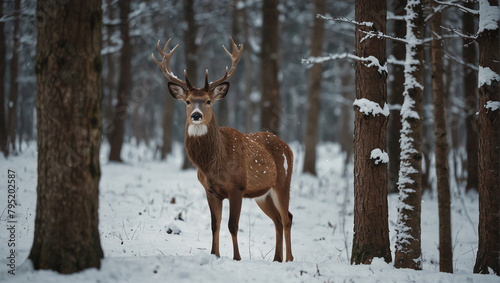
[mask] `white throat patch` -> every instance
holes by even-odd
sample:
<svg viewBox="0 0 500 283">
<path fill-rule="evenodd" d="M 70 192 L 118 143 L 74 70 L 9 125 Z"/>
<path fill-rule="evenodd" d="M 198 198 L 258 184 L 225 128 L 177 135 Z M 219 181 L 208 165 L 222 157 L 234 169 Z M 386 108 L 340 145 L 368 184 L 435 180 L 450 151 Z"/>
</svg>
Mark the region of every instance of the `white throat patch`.
<svg viewBox="0 0 500 283">
<path fill-rule="evenodd" d="M 203 136 L 204 135 L 208 132 L 208 129 L 206 125 L 202 124 L 195 124 L 193 125 L 189 125 L 188 130 L 188 135 L 191 137 Z"/>
</svg>

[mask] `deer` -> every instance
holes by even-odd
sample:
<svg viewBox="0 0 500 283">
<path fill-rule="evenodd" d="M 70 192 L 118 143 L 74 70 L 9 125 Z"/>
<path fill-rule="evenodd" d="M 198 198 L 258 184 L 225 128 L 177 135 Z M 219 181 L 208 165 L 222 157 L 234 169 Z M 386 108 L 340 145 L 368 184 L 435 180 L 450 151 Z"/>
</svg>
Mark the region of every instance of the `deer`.
<svg viewBox="0 0 500 283">
<path fill-rule="evenodd" d="M 231 60 L 231 67 L 228 72 L 228 66 L 223 77 L 213 82 L 208 82 L 208 70 L 205 71 L 205 83 L 203 88 L 196 88 L 190 83 L 186 70 L 184 70 L 184 82 L 171 71 L 170 60 L 179 45 L 177 44 L 171 51 L 167 52 L 171 37 L 162 50 L 158 41 L 157 48 L 161 56 L 161 63 L 152 55 L 153 59 L 168 80 L 168 88 L 172 97 L 186 104 L 185 146 L 188 157 L 197 169 L 197 178 L 205 190 L 211 217 L 212 243 L 211 253 L 220 258 L 219 245 L 219 238 L 223 200 L 229 199 L 229 213 L 228 228 L 232 239 L 234 260 L 241 260 L 237 238 L 241 208 L 243 198 L 253 198 L 261 209 L 274 223 L 276 235 L 275 255 L 273 261 L 283 262 L 283 232 L 285 236 L 286 250 L 286 261 L 293 261 L 291 245 L 291 229 L 293 215 L 289 212 L 290 186 L 293 168 L 293 152 L 285 142 L 271 132 L 259 132 L 244 134 L 233 128 L 218 126 L 213 108 L 213 104 L 227 95 L 230 85 L 228 81 L 234 74 L 243 52 L 243 43 L 239 49 L 231 37 L 232 54 L 223 46 L 224 50 Z"/>
</svg>

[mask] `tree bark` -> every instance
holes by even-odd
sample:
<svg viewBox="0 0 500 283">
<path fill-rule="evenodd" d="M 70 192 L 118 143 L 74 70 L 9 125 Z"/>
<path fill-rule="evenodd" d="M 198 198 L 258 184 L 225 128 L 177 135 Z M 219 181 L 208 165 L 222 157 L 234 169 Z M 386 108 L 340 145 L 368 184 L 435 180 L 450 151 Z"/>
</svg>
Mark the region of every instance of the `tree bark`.
<svg viewBox="0 0 500 283">
<path fill-rule="evenodd" d="M 390 80 L 390 92 L 388 96 L 389 104 L 393 107 L 391 107 L 387 130 L 387 146 L 389 158 L 388 171 L 388 193 L 395 193 L 398 191 L 397 186 L 397 182 L 399 173 L 400 157 L 400 148 L 399 144 L 400 132 L 402 126 L 401 123 L 400 107 L 403 102 L 404 80 L 404 66 L 399 64 L 389 65 L 392 75 L 392 80 Z M 405 47 L 403 43 L 393 41 L 392 44 L 392 54 L 396 60 L 403 61 L 405 60 Z M 394 26 L 394 36 L 400 38 L 404 38 L 406 34 L 406 25 L 404 21 L 395 21 Z M 393 13 L 399 16 L 403 16 L 405 12 L 406 0 L 395 0 L 393 3 Z"/>
<path fill-rule="evenodd" d="M 482 273 L 489 274 L 491 269 L 495 274 L 500 275 L 500 56 L 499 52 L 500 48 L 499 32 L 498 23 L 493 30 L 491 24 L 487 26 L 486 21 L 491 20 L 483 12 L 489 12 L 489 16 L 500 14 L 499 0 L 479 0 L 480 14 L 478 35 L 479 57 L 479 106 L 478 127 L 479 139 L 478 166 L 479 178 L 478 182 L 479 198 L 479 241 L 474 273 Z M 496 13 L 491 11 L 497 9 Z"/>
<path fill-rule="evenodd" d="M 0 23 L 0 152 L 1 150 L 6 158 L 9 153 L 7 144 L 7 140 L 8 136 L 6 124 L 5 101 L 5 84 L 6 62 L 6 54 L 5 33 L 4 28 L 5 24 L 2 20 Z M 3 15 L 3 8 L 4 0 L 0 0 L 0 17 L 4 16 Z"/>
<path fill-rule="evenodd" d="M 88 268 L 99 268 L 103 253 L 100 242 L 98 227 L 98 210 L 100 170 L 99 155 L 102 131 L 101 125 L 102 73 L 101 48 L 102 42 L 101 35 L 102 19 L 101 0 L 92 1 L 80 1 L 79 5 L 62 5 L 57 2 L 51 3 L 49 10 L 44 1 L 37 1 L 37 42 L 35 68 L 37 83 L 37 99 L 36 103 L 37 117 L 38 172 L 36 216 L 34 241 L 29 257 L 35 269 L 51 269 L 61 273 L 73 273 Z"/>
<path fill-rule="evenodd" d="M 396 248 L 394 266 L 398 268 L 404 268 L 421 269 L 421 222 L 422 160 L 422 135 L 423 129 L 422 125 L 423 109 L 423 74 L 424 70 L 423 61 L 423 47 L 422 43 L 424 31 L 423 6 L 421 0 L 410 0 L 405 8 L 407 17 L 406 21 L 407 29 L 406 39 L 410 42 L 406 45 L 405 83 L 404 100 L 401 112 L 402 118 L 400 166 L 398 185 L 399 193 L 398 216 L 396 230 Z"/>
<path fill-rule="evenodd" d="M 320 101 L 321 85 L 323 69 L 323 65 L 320 63 L 318 64 L 313 64 L 309 70 L 308 99 L 307 121 L 305 141 L 305 154 L 303 172 L 313 174 L 311 175 L 316 175 L 316 146 L 318 142 L 318 133 L 320 106 Z M 315 16 L 319 14 L 323 16 L 326 12 L 326 4 L 325 0 L 314 0 L 313 26 L 311 36 L 310 56 L 314 57 L 318 57 L 322 55 L 324 32 L 323 20 Z"/>
<path fill-rule="evenodd" d="M 112 161 L 122 162 L 121 155 L 121 150 L 123 145 L 125 132 L 125 121 L 128 115 L 127 110 L 129 103 L 129 98 L 131 90 L 131 66 L 132 48 L 130 40 L 128 16 L 130 12 L 130 0 L 119 1 L 120 13 L 120 29 L 122 42 L 122 46 L 120 58 L 120 66 L 119 79 L 117 93 L 117 102 L 115 108 L 115 113 L 113 121 L 113 129 L 110 134 L 111 139 L 110 144 L 110 149 L 109 160 Z"/>
<path fill-rule="evenodd" d="M 466 159 L 467 175 L 466 191 L 477 191 L 478 185 L 478 140 L 477 119 L 476 115 L 477 111 L 477 72 L 470 66 L 477 66 L 477 49 L 476 44 L 468 39 L 463 39 L 462 49 L 464 63 L 463 68 L 464 76 L 463 80 L 465 96 L 465 117 L 466 134 L 467 136 L 466 141 L 467 161 Z M 475 26 L 475 17 L 466 13 L 462 13 L 462 26 L 464 31 L 474 34 L 477 29 Z M 463 2 L 464 6 L 471 9 L 474 9 L 475 3 L 471 1 Z"/>
<path fill-rule="evenodd" d="M 381 257 L 387 262 L 391 262 L 388 221 L 387 186 L 387 162 L 380 159 L 372 159 L 372 154 L 376 148 L 381 151 L 386 149 L 386 128 L 389 114 L 361 112 L 361 108 L 355 105 L 354 154 L 354 236 L 352 250 L 351 264 L 370 264 L 374 257 Z M 355 61 L 355 86 L 356 100 L 366 99 L 373 103 L 378 104 L 382 109 L 387 107 L 387 72 L 376 66 L 369 67 L 363 61 Z M 372 22 L 374 30 L 385 34 L 386 25 L 387 2 L 383 0 L 369 1 L 355 0 L 355 16 L 357 22 Z M 356 42 L 356 56 L 363 58 L 371 56 L 377 58 L 381 66 L 386 65 L 386 44 L 385 39 L 372 38 L 362 41 L 366 34 L 360 32 L 373 30 L 365 26 L 358 26 L 355 34 Z"/>
<path fill-rule="evenodd" d="M 449 180 L 448 157 L 448 147 L 446 123 L 446 109 L 444 101 L 443 68 L 443 57 L 441 29 L 441 13 L 435 10 L 437 6 L 435 0 L 430 0 L 430 13 L 433 14 L 430 22 L 432 38 L 431 46 L 432 56 L 432 77 L 433 93 L 435 145 L 435 153 L 438 197 L 439 234 L 440 271 L 443 272 L 453 273 L 453 260 L 451 233 L 450 204 L 450 191 Z"/>
<path fill-rule="evenodd" d="M 265 0 L 262 5 L 263 22 L 262 37 L 260 72 L 260 76 L 262 85 L 261 112 L 261 131 L 269 131 L 279 136 L 281 124 L 281 113 L 280 84 L 278 79 L 279 65 L 279 47 L 280 37 L 278 32 L 279 26 L 279 19 L 278 4 L 279 0 Z"/>
<path fill-rule="evenodd" d="M 7 128 L 8 136 L 7 143 L 8 151 L 15 151 L 16 149 L 15 143 L 16 137 L 16 127 L 18 91 L 18 65 L 19 57 L 18 55 L 20 42 L 19 37 L 20 9 L 20 0 L 15 0 L 14 9 L 14 13 L 15 21 L 14 19 L 13 42 L 13 47 L 12 56 L 10 64 L 10 87 L 8 103 L 7 122 Z"/>
</svg>

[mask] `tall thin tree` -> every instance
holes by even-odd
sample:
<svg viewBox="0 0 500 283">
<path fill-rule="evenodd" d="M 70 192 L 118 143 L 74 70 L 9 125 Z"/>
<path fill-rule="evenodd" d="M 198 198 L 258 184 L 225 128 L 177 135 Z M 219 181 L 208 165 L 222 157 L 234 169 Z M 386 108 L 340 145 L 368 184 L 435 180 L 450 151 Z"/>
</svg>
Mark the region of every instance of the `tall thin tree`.
<svg viewBox="0 0 500 283">
<path fill-rule="evenodd" d="M 401 160 L 398 183 L 399 194 L 398 215 L 396 230 L 396 246 L 394 266 L 398 268 L 406 268 L 421 269 L 421 223 L 422 159 L 422 143 L 423 93 L 423 48 L 424 24 L 422 0 L 408 0 L 405 9 L 406 13 L 405 17 L 407 29 L 406 38 L 405 79 L 404 100 L 401 111 L 402 125 L 400 141 L 401 151 L 400 156 Z"/>
<path fill-rule="evenodd" d="M 10 88 L 8 101 L 7 122 L 7 129 L 8 135 L 7 146 L 9 147 L 8 151 L 12 150 L 15 151 L 16 131 L 17 109 L 19 87 L 18 80 L 19 46 L 20 46 L 19 30 L 21 10 L 20 0 L 15 0 L 14 5 L 14 21 L 13 40 L 13 44 L 12 57 L 10 63 Z"/>
<path fill-rule="evenodd" d="M 309 71 L 308 94 L 307 127 L 306 125 L 305 148 L 304 166 L 303 171 L 311 174 L 316 175 L 316 146 L 318 142 L 318 133 L 320 106 L 321 80 L 322 82 L 323 65 L 319 63 L 312 65 Z M 317 57 L 321 56 L 323 48 L 324 28 L 324 20 L 316 16 L 326 14 L 326 0 L 314 0 L 313 24 L 311 36 L 310 57 Z"/>
<path fill-rule="evenodd" d="M 125 123 L 128 113 L 129 98 L 131 90 L 131 66 L 132 48 L 129 30 L 130 28 L 128 19 L 130 11 L 130 4 L 131 0 L 119 1 L 120 15 L 120 28 L 122 43 L 120 58 L 120 65 L 119 78 L 117 92 L 117 101 L 115 107 L 112 130 L 110 133 L 110 147 L 109 160 L 121 162 L 121 152 L 124 140 L 125 132 Z"/>
<path fill-rule="evenodd" d="M 280 85 L 278 78 L 279 66 L 279 44 L 280 40 L 279 31 L 279 15 L 278 6 L 279 0 L 267 0 L 262 3 L 263 25 L 262 34 L 260 67 L 261 91 L 261 130 L 266 131 L 270 131 L 279 136 L 281 124 L 281 112 Z"/>
<path fill-rule="evenodd" d="M 37 1 L 37 41 L 35 67 L 37 82 L 37 99 L 36 104 L 37 118 L 38 174 L 34 241 L 29 257 L 35 269 L 51 269 L 61 273 L 72 273 L 93 267 L 99 268 L 103 255 L 98 228 L 99 187 L 100 173 L 99 155 L 102 132 L 101 122 L 102 76 L 101 45 L 102 9 L 100 0 L 81 1 L 78 6 L 56 2 L 50 3 L 50 10 L 46 1 Z"/>
<path fill-rule="evenodd" d="M 491 269 L 495 274 L 500 275 L 500 51 L 499 25 L 500 17 L 499 0 L 479 0 L 479 25 L 477 36 L 479 51 L 479 113 L 478 117 L 479 149 L 478 156 L 479 188 L 479 237 L 478 250 L 474 269 L 474 273 L 490 273 Z"/>
<path fill-rule="evenodd" d="M 5 84 L 6 62 L 6 52 L 5 33 L 4 29 L 5 23 L 2 21 L 0 21 L 0 151 L 2 151 L 5 156 L 8 156 L 7 137 L 8 137 L 6 124 L 5 107 Z M 0 17 L 4 16 L 3 15 L 3 10 L 4 0 L 0 0 Z"/>
<path fill-rule="evenodd" d="M 450 199 L 449 171 L 448 164 L 448 148 L 445 100 L 443 78 L 443 58 L 442 35 L 441 28 L 442 24 L 441 19 L 441 12 L 436 10 L 439 6 L 435 0 L 430 0 L 430 12 L 432 16 L 430 20 L 430 25 L 432 37 L 431 47 L 432 57 L 432 78 L 434 117 L 435 147 L 435 152 L 438 199 L 439 229 L 439 236 L 440 272 L 446 272 L 453 273 L 453 260 L 451 232 Z"/>
<path fill-rule="evenodd" d="M 389 112 L 387 101 L 387 82 L 386 43 L 384 38 L 366 38 L 366 32 L 375 30 L 385 34 L 386 26 L 387 0 L 375 0 L 371 1 L 355 0 L 355 14 L 356 22 L 361 24 L 356 28 L 355 37 L 355 55 L 362 59 L 355 62 L 355 89 L 356 99 L 354 103 L 355 111 L 354 148 L 354 235 L 351 260 L 351 264 L 370 264 L 374 257 L 381 257 L 387 262 L 391 262 L 388 222 L 387 183 L 386 129 Z M 372 64 L 366 64 L 364 60 L 370 60 Z"/>
</svg>

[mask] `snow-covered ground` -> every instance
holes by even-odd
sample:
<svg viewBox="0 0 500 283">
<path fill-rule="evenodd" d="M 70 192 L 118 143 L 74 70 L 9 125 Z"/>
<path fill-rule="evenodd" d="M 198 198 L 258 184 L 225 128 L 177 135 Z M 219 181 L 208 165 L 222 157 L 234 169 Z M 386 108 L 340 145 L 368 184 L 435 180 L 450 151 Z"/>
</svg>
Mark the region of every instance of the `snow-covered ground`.
<svg viewBox="0 0 500 283">
<path fill-rule="evenodd" d="M 378 258 L 370 265 L 353 266 L 349 264 L 353 232 L 353 190 L 352 167 L 348 167 L 344 176 L 343 158 L 336 144 L 324 144 L 319 147 L 318 177 L 301 174 L 303 151 L 299 144 L 292 145 L 296 157 L 292 185 L 290 210 L 294 215 L 292 230 L 292 245 L 295 261 L 287 263 L 273 263 L 275 238 L 274 227 L 271 221 L 252 200 L 244 200 L 240 221 L 239 244 L 242 261 L 232 261 L 232 243 L 227 227 L 228 205 L 225 200 L 220 239 L 221 258 L 210 255 L 211 238 L 209 210 L 203 189 L 197 180 L 195 170 L 180 171 L 182 145 L 176 144 L 174 153 L 163 162 L 153 159 L 154 153 L 145 147 L 125 146 L 122 155 L 127 162 L 123 164 L 109 163 L 107 157 L 108 148 L 103 144 L 101 161 L 100 204 L 99 208 L 101 241 L 105 256 L 100 270 L 91 269 L 72 275 L 63 275 L 50 271 L 34 271 L 26 260 L 33 241 L 37 175 L 36 143 L 31 143 L 18 157 L 0 158 L 0 206 L 1 210 L 0 245 L 0 282 L 7 282 L 317 282 L 500 282 L 500 277 L 493 275 L 478 275 L 472 273 L 477 248 L 478 194 L 462 195 L 453 187 L 452 211 L 453 259 L 455 274 L 439 273 L 437 198 L 431 194 L 423 196 L 422 209 L 422 235 L 423 271 L 396 269 Z M 17 173 L 18 195 L 16 243 L 17 261 L 16 275 L 8 275 L 7 258 L 9 249 L 7 245 L 8 235 L 5 208 L 7 204 L 7 169 L 13 170 Z M 391 243 L 394 247 L 397 195 L 390 195 L 389 200 L 389 219 Z"/>
</svg>

